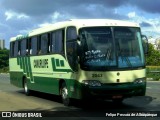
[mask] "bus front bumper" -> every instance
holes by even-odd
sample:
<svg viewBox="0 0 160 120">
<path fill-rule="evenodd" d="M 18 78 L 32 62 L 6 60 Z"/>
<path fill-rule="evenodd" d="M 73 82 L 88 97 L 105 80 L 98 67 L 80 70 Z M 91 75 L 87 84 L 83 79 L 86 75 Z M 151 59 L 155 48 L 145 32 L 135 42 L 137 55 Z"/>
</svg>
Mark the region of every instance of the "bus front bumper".
<svg viewBox="0 0 160 120">
<path fill-rule="evenodd" d="M 144 96 L 146 91 L 146 82 L 138 84 L 132 83 L 126 83 L 110 84 L 102 84 L 102 86 L 95 87 L 91 86 L 82 85 L 83 89 L 82 90 L 82 94 L 83 98 L 98 98 L 109 99 L 120 98 L 124 98 L 122 99 L 134 96 Z"/>
</svg>

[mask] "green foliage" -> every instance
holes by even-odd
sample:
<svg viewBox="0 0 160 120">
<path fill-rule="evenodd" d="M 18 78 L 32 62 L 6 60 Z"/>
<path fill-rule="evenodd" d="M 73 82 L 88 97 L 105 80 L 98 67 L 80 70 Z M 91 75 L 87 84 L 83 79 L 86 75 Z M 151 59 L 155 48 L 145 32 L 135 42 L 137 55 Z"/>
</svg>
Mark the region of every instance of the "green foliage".
<svg viewBox="0 0 160 120">
<path fill-rule="evenodd" d="M 146 56 L 146 65 L 149 66 L 160 66 L 160 52 L 157 50 L 155 50 L 153 45 L 151 44 L 149 44 L 149 50 L 147 55 Z"/>
<path fill-rule="evenodd" d="M 160 51 L 156 50 L 152 44 L 149 44 L 149 50 L 147 55 L 146 56 L 147 73 L 147 78 L 153 78 L 155 80 L 159 80 L 160 78 Z"/>
<path fill-rule="evenodd" d="M 147 66 L 146 69 L 147 74 L 147 78 L 153 78 L 155 80 L 160 80 L 160 66 Z"/>
<path fill-rule="evenodd" d="M 7 72 L 8 71 L 9 61 L 9 50 L 5 49 L 4 50 L 0 50 L 0 72 Z"/>
</svg>

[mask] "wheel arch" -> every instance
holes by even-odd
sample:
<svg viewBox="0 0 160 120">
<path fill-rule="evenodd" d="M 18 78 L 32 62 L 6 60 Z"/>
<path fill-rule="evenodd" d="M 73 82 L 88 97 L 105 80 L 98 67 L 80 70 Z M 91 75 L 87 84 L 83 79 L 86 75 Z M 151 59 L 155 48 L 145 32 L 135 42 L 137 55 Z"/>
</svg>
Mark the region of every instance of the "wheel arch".
<svg viewBox="0 0 160 120">
<path fill-rule="evenodd" d="M 22 86 L 24 89 L 24 81 L 26 78 L 26 76 L 24 74 L 22 77 Z"/>
<path fill-rule="evenodd" d="M 63 79 L 60 79 L 59 82 L 59 95 L 61 95 L 61 92 L 62 84 L 65 83 L 67 82 Z"/>
</svg>

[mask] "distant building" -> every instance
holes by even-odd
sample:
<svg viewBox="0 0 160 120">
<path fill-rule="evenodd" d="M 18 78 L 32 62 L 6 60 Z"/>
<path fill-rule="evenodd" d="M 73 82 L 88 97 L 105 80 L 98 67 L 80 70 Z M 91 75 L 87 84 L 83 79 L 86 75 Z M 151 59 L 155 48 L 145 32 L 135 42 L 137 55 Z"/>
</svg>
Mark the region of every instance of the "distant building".
<svg viewBox="0 0 160 120">
<path fill-rule="evenodd" d="M 0 40 L 0 49 L 4 49 L 5 47 L 5 40 Z"/>
</svg>

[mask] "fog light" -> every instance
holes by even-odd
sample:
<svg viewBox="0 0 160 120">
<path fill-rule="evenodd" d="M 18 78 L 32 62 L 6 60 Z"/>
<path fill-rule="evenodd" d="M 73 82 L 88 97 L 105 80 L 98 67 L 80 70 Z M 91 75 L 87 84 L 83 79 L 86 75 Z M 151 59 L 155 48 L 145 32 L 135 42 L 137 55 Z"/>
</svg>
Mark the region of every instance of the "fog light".
<svg viewBox="0 0 160 120">
<path fill-rule="evenodd" d="M 137 79 L 133 82 L 136 84 L 138 84 L 146 82 L 146 79 L 144 78 L 141 78 Z"/>
</svg>

